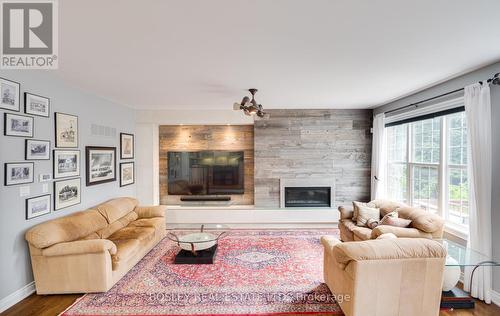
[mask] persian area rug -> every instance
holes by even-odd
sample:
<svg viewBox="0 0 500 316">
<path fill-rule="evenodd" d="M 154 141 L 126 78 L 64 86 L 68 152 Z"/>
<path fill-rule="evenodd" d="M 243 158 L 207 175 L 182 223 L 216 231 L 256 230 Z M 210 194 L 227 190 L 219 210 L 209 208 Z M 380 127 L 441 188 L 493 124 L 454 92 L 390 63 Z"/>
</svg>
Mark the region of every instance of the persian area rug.
<svg viewBox="0 0 500 316">
<path fill-rule="evenodd" d="M 63 313 L 64 316 L 85 315 L 261 315 L 284 314 L 317 314 L 342 315 L 340 308 L 327 287 L 323 282 L 323 250 L 319 238 L 324 235 L 338 235 L 338 229 L 323 230 L 232 230 L 229 235 L 220 241 L 214 264 L 200 265 L 173 265 L 174 257 L 179 250 L 177 245 L 166 238 L 154 248 L 125 276 L 111 289 L 107 293 L 85 295 Z"/>
</svg>

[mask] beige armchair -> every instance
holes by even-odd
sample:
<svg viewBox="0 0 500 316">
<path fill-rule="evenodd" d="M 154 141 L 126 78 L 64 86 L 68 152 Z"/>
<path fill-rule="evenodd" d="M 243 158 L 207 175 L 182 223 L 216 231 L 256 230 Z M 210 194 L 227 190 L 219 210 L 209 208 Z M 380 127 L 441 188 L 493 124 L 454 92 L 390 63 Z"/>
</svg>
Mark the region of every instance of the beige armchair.
<svg viewBox="0 0 500 316">
<path fill-rule="evenodd" d="M 326 236 L 321 239 L 324 249 L 324 279 L 330 290 L 337 298 L 340 306 L 346 316 L 404 316 L 435 316 L 439 314 L 442 285 L 446 251 L 438 242 L 428 239 L 410 238 L 385 239 L 343 243 L 334 237 Z"/>
<path fill-rule="evenodd" d="M 29 230 L 25 237 L 29 245 L 31 259 L 37 294 L 46 294 L 82 293 L 107 291 L 119 280 L 157 244 L 162 240 L 166 233 L 165 216 L 165 206 L 140 207 L 137 200 L 132 198 L 118 198 L 106 202 L 84 211 L 75 213 L 39 224 Z"/>
<path fill-rule="evenodd" d="M 416 207 L 411 207 L 405 204 L 382 199 L 370 201 L 371 204 L 380 209 L 381 217 L 397 209 L 399 217 L 411 220 L 410 227 L 405 228 L 385 225 L 376 226 L 373 230 L 367 227 L 358 227 L 353 219 L 353 211 L 352 207 L 347 207 L 341 206 L 338 208 L 340 213 L 340 218 L 338 226 L 340 231 L 340 239 L 343 241 L 360 241 L 364 240 L 375 239 L 381 235 L 387 233 L 392 233 L 398 237 L 409 238 L 420 238 L 435 239 L 442 238 L 444 229 L 444 220 L 438 215 Z"/>
</svg>

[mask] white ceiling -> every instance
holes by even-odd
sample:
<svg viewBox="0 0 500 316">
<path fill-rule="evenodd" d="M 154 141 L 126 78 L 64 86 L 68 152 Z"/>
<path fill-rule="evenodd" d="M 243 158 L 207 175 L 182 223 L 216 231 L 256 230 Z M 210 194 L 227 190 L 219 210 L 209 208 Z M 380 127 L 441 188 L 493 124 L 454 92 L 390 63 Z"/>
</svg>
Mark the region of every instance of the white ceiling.
<svg viewBox="0 0 500 316">
<path fill-rule="evenodd" d="M 90 92 L 138 109 L 231 109 L 234 101 L 240 101 L 247 88 L 258 87 L 257 100 L 267 108 L 365 108 L 379 105 L 442 80 L 496 61 L 500 59 L 500 0 L 421 0 L 415 1 L 403 0 L 323 0 L 246 0 L 175 1 L 157 0 L 127 1 L 95 0 L 59 1 L 60 31 L 60 68 L 56 73 L 70 83 Z"/>
</svg>

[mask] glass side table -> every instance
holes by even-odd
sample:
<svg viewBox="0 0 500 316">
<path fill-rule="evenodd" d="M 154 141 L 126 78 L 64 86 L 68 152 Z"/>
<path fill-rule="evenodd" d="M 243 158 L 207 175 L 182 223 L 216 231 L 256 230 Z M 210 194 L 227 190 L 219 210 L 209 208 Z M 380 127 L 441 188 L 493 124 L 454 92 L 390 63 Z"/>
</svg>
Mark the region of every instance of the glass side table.
<svg viewBox="0 0 500 316">
<path fill-rule="evenodd" d="M 213 264 L 217 250 L 218 242 L 227 235 L 230 229 L 229 226 L 222 224 L 184 224 L 182 225 L 178 225 L 172 229 L 167 234 L 167 238 L 176 243 L 181 249 L 176 256 L 174 260 L 174 264 Z"/>
<path fill-rule="evenodd" d="M 461 273 L 468 267 L 472 268 L 470 279 L 470 283 L 472 283 L 476 270 L 480 267 L 488 266 L 491 267 L 500 266 L 500 263 L 495 261 L 490 257 L 485 255 L 470 248 L 459 244 L 450 240 L 444 239 L 438 239 L 437 241 L 443 245 L 447 251 L 448 254 L 446 260 L 444 274 L 443 290 L 442 294 L 441 307 L 454 309 L 465 308 L 474 308 L 474 301 L 467 292 L 455 286 L 459 280 Z"/>
</svg>

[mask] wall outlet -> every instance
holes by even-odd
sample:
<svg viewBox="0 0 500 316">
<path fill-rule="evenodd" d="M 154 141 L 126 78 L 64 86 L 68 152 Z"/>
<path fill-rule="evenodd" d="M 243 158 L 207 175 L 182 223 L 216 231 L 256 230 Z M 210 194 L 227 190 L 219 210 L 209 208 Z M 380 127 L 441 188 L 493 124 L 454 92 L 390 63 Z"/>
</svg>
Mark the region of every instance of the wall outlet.
<svg viewBox="0 0 500 316">
<path fill-rule="evenodd" d="M 29 196 L 30 194 L 30 187 L 28 186 L 23 186 L 21 187 L 20 188 L 20 197 Z"/>
</svg>

